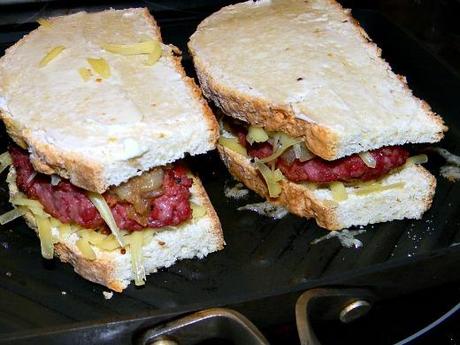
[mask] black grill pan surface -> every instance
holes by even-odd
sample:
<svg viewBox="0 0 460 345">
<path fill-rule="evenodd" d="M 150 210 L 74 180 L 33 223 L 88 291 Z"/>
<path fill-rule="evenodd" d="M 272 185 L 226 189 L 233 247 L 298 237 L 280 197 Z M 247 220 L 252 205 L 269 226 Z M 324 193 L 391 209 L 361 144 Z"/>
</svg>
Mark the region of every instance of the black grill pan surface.
<svg viewBox="0 0 460 345">
<path fill-rule="evenodd" d="M 137 289 L 132 283 L 123 294 L 115 294 L 111 300 L 104 299 L 102 292 L 108 289 L 87 281 L 75 274 L 70 266 L 56 261 L 46 261 L 41 258 L 39 240 L 21 219 L 3 226 L 0 232 L 0 342 L 33 343 L 130 343 L 131 337 L 127 332 L 185 312 L 213 306 L 231 306 L 243 311 L 258 324 L 275 322 L 292 312 L 295 299 L 303 290 L 319 286 L 362 286 L 372 289 L 380 298 L 384 298 L 447 282 L 459 281 L 460 247 L 460 183 L 452 183 L 439 176 L 439 169 L 444 160 L 430 153 L 429 169 L 438 179 L 438 188 L 432 208 L 419 221 L 405 220 L 364 227 L 365 232 L 356 237 L 364 244 L 361 248 L 343 248 L 336 238 L 312 245 L 312 241 L 327 234 L 312 221 L 289 215 L 277 221 L 246 211 L 236 211 L 237 207 L 262 200 L 252 193 L 245 199 L 235 201 L 224 196 L 224 186 L 235 184 L 215 152 L 188 160 L 191 166 L 201 177 L 221 220 L 227 245 L 224 250 L 201 260 L 185 260 L 148 277 L 146 285 Z M 460 79 L 452 69 L 436 58 L 410 35 L 377 13 L 356 9 L 353 14 L 383 51 L 384 56 L 396 72 L 405 75 L 415 94 L 429 102 L 435 111 L 442 115 L 450 129 L 441 145 L 452 152 L 460 153 L 460 117 L 458 103 Z M 200 21 L 224 3 L 217 1 L 213 7 L 174 10 L 155 7 L 153 13 L 159 21 L 165 42 L 177 45 L 184 53 L 183 61 L 189 75 L 193 75 L 192 63 L 186 49 L 186 41 Z M 20 11 L 18 6 L 0 8 L 0 49 L 4 49 L 37 26 L 32 21 L 39 5 L 33 4 Z M 9 210 L 6 185 L 1 183 L 0 211 Z M 41 6 L 39 16 L 46 16 L 62 10 L 55 4 Z M 6 134 L 2 128 L 1 149 L 5 150 L 8 140 Z M 119 3 L 114 7 L 129 7 Z M 416 152 L 424 147 L 415 147 Z"/>
</svg>

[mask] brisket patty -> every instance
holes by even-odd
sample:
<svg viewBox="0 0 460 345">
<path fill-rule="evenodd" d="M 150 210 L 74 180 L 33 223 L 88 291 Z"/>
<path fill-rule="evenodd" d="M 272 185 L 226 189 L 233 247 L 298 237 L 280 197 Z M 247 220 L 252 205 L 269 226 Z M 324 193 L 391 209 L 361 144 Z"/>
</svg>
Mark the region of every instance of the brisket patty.
<svg viewBox="0 0 460 345">
<path fill-rule="evenodd" d="M 390 147 L 385 147 L 368 152 L 374 157 L 376 164 L 375 168 L 368 167 L 359 156 L 356 154 L 340 159 L 332 161 L 328 161 L 318 158 L 314 158 L 305 162 L 301 162 L 296 159 L 290 164 L 281 158 L 277 162 L 277 166 L 288 179 L 295 182 L 306 181 L 321 183 L 325 183 L 337 181 L 348 182 L 357 180 L 366 181 L 376 179 L 385 175 L 393 169 L 398 167 L 404 164 L 409 156 L 408 151 L 400 147 L 394 146 Z"/>
<path fill-rule="evenodd" d="M 376 162 L 375 168 L 368 167 L 358 155 L 356 154 L 333 161 L 327 161 L 318 157 L 302 162 L 297 159 L 290 163 L 287 162 L 281 157 L 277 159 L 276 165 L 282 172 L 287 179 L 296 182 L 306 181 L 320 183 L 327 183 L 336 181 L 349 182 L 358 180 L 362 181 L 366 181 L 379 178 L 385 175 L 392 170 L 404 164 L 409 156 L 409 152 L 405 149 L 399 146 L 389 146 L 370 151 L 368 152 L 372 155 Z M 233 129 L 239 140 L 240 144 L 246 147 L 249 156 L 256 158 L 262 159 L 271 155 L 273 151 L 272 145 L 269 142 L 249 144 L 246 139 L 246 129 L 241 126 L 234 126 Z"/>
<path fill-rule="evenodd" d="M 16 146 L 10 146 L 9 151 L 17 174 L 16 183 L 20 191 L 26 194 L 28 198 L 38 200 L 43 206 L 46 212 L 64 223 L 76 223 L 85 228 L 98 228 L 105 227 L 105 223 L 97 210 L 86 195 L 86 191 L 73 185 L 67 180 L 61 179 L 57 185 L 52 185 L 50 176 L 36 173 L 29 159 L 28 153 Z M 170 168 L 166 168 L 163 181 L 163 194 L 155 198 L 150 199 L 150 210 L 147 220 L 147 227 L 156 228 L 171 225 L 177 225 L 190 218 L 192 214 L 189 199 L 192 180 L 186 176 L 186 169 L 181 166 L 175 166 Z M 134 219 L 142 218 L 136 216 L 133 206 L 126 202 L 119 200 L 108 193 L 103 194 L 111 209 L 115 220 L 119 228 L 131 231 L 140 230 L 146 228 Z"/>
</svg>

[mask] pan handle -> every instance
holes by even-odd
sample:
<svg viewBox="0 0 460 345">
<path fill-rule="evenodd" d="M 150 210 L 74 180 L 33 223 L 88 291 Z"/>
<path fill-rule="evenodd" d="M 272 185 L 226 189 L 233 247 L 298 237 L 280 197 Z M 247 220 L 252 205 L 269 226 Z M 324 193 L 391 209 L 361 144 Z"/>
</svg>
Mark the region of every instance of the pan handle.
<svg viewBox="0 0 460 345">
<path fill-rule="evenodd" d="M 245 317 L 241 314 L 231 309 L 219 308 L 213 308 L 194 313 L 162 325 L 160 325 L 146 331 L 138 338 L 137 345 L 192 345 L 208 339 L 216 338 L 230 340 L 235 344 L 248 345 L 269 345 L 268 341 L 254 325 Z"/>
<path fill-rule="evenodd" d="M 297 328 L 301 345 L 321 345 L 312 328 L 310 318 L 315 317 L 321 319 L 339 319 L 346 324 L 364 315 L 370 310 L 375 298 L 368 290 L 351 288 L 347 289 L 321 288 L 305 291 L 299 298 L 296 303 L 295 311 Z"/>
</svg>

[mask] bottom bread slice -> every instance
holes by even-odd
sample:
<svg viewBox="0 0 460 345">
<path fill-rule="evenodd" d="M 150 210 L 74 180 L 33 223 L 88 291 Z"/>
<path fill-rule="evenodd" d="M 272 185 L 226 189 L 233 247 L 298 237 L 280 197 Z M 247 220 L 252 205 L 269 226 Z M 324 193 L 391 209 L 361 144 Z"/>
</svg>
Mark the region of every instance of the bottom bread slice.
<svg viewBox="0 0 460 345">
<path fill-rule="evenodd" d="M 400 182 L 404 182 L 404 186 L 400 188 L 389 189 L 364 195 L 358 195 L 354 193 L 354 187 L 346 187 L 348 199 L 336 203 L 328 187 L 312 189 L 303 184 L 292 182 L 286 179 L 280 181 L 282 189 L 280 196 L 276 198 L 270 198 L 265 182 L 257 170 L 251 163 L 250 159 L 218 144 L 220 156 L 232 175 L 251 189 L 274 204 L 283 206 L 290 212 L 303 217 L 314 218 L 319 226 L 331 230 L 338 230 L 358 225 L 364 225 L 406 218 L 418 220 L 431 205 L 436 185 L 436 178 L 420 165 L 408 165 L 382 179 L 381 182 L 383 186 Z"/>
<path fill-rule="evenodd" d="M 169 227 L 165 230 L 151 233 L 150 241 L 144 241 L 143 251 L 144 267 L 147 274 L 156 272 L 159 268 L 168 267 L 174 264 L 177 260 L 193 258 L 202 258 L 213 252 L 223 249 L 225 244 L 220 223 L 216 213 L 212 206 L 204 188 L 197 177 L 193 177 L 193 183 L 191 190 L 193 202 L 204 207 L 206 211 L 205 215 L 176 227 Z M 131 266 L 131 254 L 128 246 L 124 254 L 120 249 L 109 251 L 93 247 L 96 257 L 95 261 L 85 258 L 77 246 L 78 235 L 74 233 L 64 240 L 60 239 L 54 246 L 54 251 L 61 261 L 70 263 L 78 274 L 91 281 L 105 286 L 119 293 L 126 288 L 134 277 Z M 14 198 L 17 192 L 15 169 L 11 167 L 7 180 L 10 192 L 10 199 Z M 37 232 L 36 218 L 32 212 L 28 211 L 24 214 L 27 224 Z"/>
</svg>

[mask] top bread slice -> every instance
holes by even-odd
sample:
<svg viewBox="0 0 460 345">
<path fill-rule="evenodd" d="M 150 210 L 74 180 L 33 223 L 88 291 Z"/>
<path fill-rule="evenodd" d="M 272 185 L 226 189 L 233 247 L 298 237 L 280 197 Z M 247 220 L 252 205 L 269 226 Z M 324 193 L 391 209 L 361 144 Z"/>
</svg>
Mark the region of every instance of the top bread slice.
<svg viewBox="0 0 460 345">
<path fill-rule="evenodd" d="M 125 56 L 109 52 L 101 47 L 105 44 L 129 45 L 150 40 L 161 40 L 160 30 L 147 9 L 125 9 L 90 13 L 82 12 L 66 16 L 52 18 L 8 49 L 0 61 L 0 112 L 10 135 L 20 146 L 29 148 L 31 160 L 36 170 L 47 174 L 57 174 L 69 179 L 74 184 L 85 189 L 102 193 L 111 185 L 116 185 L 153 167 L 163 165 L 184 157 L 185 153 L 196 155 L 213 149 L 218 136 L 217 122 L 195 83 L 186 76 L 180 61 L 177 48 L 161 43 L 162 55 L 154 65 L 147 65 L 147 54 Z M 110 77 L 104 78 L 91 68 L 87 58 L 103 58 L 110 67 Z M 62 45 L 65 49 L 44 67 L 39 66 L 41 60 L 54 48 Z M 78 73 L 81 68 L 89 69 L 93 75 L 87 81 Z"/>
<path fill-rule="evenodd" d="M 296 137 L 302 137 L 312 152 L 325 159 L 332 160 L 358 152 L 395 144 L 434 142 L 441 140 L 446 129 L 441 118 L 432 112 L 428 104 L 413 95 L 404 78 L 393 73 L 390 67 L 381 57 L 381 52 L 350 14 L 333 0 L 274 0 L 270 1 L 249 1 L 226 7 L 207 18 L 199 26 L 188 43 L 204 95 L 211 99 L 228 115 L 270 130 L 282 131 Z"/>
</svg>

